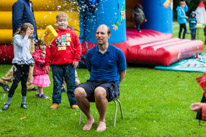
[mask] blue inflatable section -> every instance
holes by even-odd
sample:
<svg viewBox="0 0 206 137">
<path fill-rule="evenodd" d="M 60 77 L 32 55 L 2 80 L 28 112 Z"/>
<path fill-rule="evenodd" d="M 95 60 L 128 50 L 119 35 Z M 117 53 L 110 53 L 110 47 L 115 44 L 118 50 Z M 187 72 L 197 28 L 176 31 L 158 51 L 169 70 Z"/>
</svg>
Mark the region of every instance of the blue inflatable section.
<svg viewBox="0 0 206 137">
<path fill-rule="evenodd" d="M 172 34 L 173 33 L 172 29 L 173 15 L 173 4 L 172 2 L 168 2 L 168 0 L 142 0 L 142 4 L 146 19 L 147 19 L 147 23 L 146 21 L 143 25 L 144 30 L 145 29 L 149 29 L 158 31 L 164 33 L 168 33 Z"/>
<path fill-rule="evenodd" d="M 95 36 L 97 27 L 102 24 L 105 24 L 110 27 L 111 31 L 111 36 L 109 40 L 110 43 L 116 43 L 125 42 L 126 40 L 126 19 L 125 8 L 126 10 L 125 4 L 125 0 L 100 0 L 94 11 L 92 10 L 88 4 L 87 0 L 84 0 L 80 1 L 80 37 L 79 35 L 81 42 L 85 40 L 89 42 L 96 43 L 96 38 L 93 36 Z"/>
</svg>

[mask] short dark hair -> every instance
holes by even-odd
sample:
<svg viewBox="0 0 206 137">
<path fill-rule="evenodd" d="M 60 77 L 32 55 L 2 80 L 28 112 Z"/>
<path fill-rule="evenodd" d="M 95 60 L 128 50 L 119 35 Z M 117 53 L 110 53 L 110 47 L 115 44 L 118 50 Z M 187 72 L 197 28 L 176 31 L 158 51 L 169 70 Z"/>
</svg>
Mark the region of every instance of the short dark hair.
<svg viewBox="0 0 206 137">
<path fill-rule="evenodd" d="M 180 5 L 181 2 L 185 2 L 185 0 L 180 0 L 179 3 Z"/>
</svg>

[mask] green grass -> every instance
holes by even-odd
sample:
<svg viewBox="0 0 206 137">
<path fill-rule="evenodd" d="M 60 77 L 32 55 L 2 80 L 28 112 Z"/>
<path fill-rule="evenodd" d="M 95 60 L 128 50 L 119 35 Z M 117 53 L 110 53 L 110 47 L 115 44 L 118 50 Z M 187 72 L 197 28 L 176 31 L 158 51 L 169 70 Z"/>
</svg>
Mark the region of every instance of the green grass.
<svg viewBox="0 0 206 137">
<path fill-rule="evenodd" d="M 129 66 L 127 70 L 127 74 L 120 86 L 120 90 L 121 94 L 120 99 L 122 104 L 124 116 L 124 120 L 121 120 L 119 109 L 118 111 L 116 127 L 113 127 L 114 109 L 114 102 L 109 103 L 106 115 L 107 131 L 100 133 L 96 132 L 98 116 L 94 103 L 91 103 L 91 111 L 96 121 L 91 131 L 83 131 L 82 128 L 86 121 L 86 117 L 83 115 L 82 125 L 78 126 L 80 110 L 73 110 L 69 107 L 69 103 L 66 94 L 62 92 L 62 103 L 58 110 L 50 110 L 49 108 L 52 103 L 51 98 L 52 96 L 52 85 L 44 90 L 45 93 L 50 99 L 46 100 L 35 98 L 35 92 L 31 91 L 27 93 L 27 100 L 28 110 L 20 109 L 21 99 L 21 86 L 19 85 L 12 99 L 10 108 L 6 111 L 0 110 L 0 137 L 10 137 L 14 136 L 21 137 L 36 137 L 40 136 L 59 137 L 71 137 L 75 136 L 80 137 L 106 136 L 121 137 L 164 137 L 201 137 L 205 136 L 205 130 L 206 124 L 202 121 L 202 127 L 198 127 L 198 121 L 195 119 L 196 113 L 190 111 L 190 107 L 191 103 L 200 101 L 203 93 L 202 89 L 198 85 L 195 78 L 201 76 L 201 73 L 197 73 L 166 71 L 156 70 L 151 67 L 133 66 Z M 81 82 L 85 82 L 90 75 L 86 69 L 77 69 Z M 0 107 L 2 107 L 7 98 L 7 92 L 6 94 L 0 86 Z M 1 70 L 0 77 L 4 76 L 11 66 L 12 65 L 0 65 Z M 174 21 L 174 36 L 177 36 L 178 30 L 178 24 Z M 51 82 L 52 82 L 51 72 L 50 74 Z M 27 117 L 21 120 L 25 115 Z M 201 38 L 203 41 L 204 37 Z"/>
</svg>

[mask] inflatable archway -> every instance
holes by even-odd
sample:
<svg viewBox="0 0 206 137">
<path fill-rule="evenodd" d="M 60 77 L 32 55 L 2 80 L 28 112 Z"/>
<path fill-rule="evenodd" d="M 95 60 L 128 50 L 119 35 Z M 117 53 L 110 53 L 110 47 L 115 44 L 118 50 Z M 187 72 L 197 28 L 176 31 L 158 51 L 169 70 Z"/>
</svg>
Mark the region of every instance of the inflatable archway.
<svg viewBox="0 0 206 137">
<path fill-rule="evenodd" d="M 173 11 L 172 0 L 100 0 L 85 0 L 79 3 L 75 0 L 47 0 L 41 1 L 33 0 L 34 6 L 34 13 L 38 30 L 37 30 L 39 37 L 42 37 L 43 31 L 47 25 L 53 25 L 55 28 L 55 18 L 58 12 L 62 12 L 63 11 L 67 13 L 69 17 L 69 25 L 73 26 L 76 32 L 79 36 L 82 43 L 83 55 L 86 55 L 87 50 L 94 46 L 96 42 L 95 35 L 96 28 L 101 24 L 107 24 L 111 29 L 112 35 L 109 42 L 118 47 L 124 52 L 128 62 L 133 63 L 145 63 L 163 65 L 168 65 L 181 59 L 190 57 L 202 52 L 203 50 L 203 42 L 199 41 L 181 40 L 177 38 L 172 38 L 172 21 Z M 0 3 L 0 62 L 10 62 L 13 57 L 12 36 L 12 23 L 11 19 L 12 15 L 11 11 L 13 3 L 17 0 L 1 0 Z M 131 20 L 131 14 L 136 3 L 142 3 L 147 21 L 147 22 L 143 24 L 143 28 L 141 33 L 136 31 L 134 24 Z M 87 3 L 92 4 L 99 4 L 93 7 L 95 10 L 90 7 Z"/>
</svg>

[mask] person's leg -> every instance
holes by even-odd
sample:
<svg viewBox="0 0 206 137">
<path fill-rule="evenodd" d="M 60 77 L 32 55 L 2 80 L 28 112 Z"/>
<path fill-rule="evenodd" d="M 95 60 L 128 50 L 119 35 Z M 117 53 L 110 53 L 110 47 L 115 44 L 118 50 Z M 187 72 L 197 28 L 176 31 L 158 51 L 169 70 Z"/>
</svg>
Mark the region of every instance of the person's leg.
<svg viewBox="0 0 206 137">
<path fill-rule="evenodd" d="M 9 92 L 9 88 L 8 84 L 12 82 L 13 76 L 13 67 L 15 66 L 10 67 L 12 68 L 7 72 L 7 74 L 0 79 L 0 86 L 2 86 L 5 91 L 8 92 Z"/>
<path fill-rule="evenodd" d="M 184 31 L 183 34 L 183 39 L 185 39 L 185 36 L 187 32 L 186 23 L 184 23 L 183 25 L 182 23 Z"/>
<path fill-rule="evenodd" d="M 58 108 L 58 104 L 62 103 L 61 102 L 61 90 L 63 79 L 63 66 L 59 65 L 53 65 L 52 68 L 52 74 L 54 82 L 53 85 L 53 94 L 52 96 L 53 102 L 52 102 L 53 104 L 50 108 L 50 109 L 54 109 Z M 51 107 L 53 106 L 54 104 L 54 107 Z"/>
<path fill-rule="evenodd" d="M 93 117 L 90 112 L 90 104 L 88 99 L 87 98 L 87 94 L 84 88 L 80 87 L 77 87 L 75 90 L 75 95 L 76 101 L 82 112 L 86 115 L 87 119 L 87 123 L 84 125 L 83 130 L 89 130 L 91 129 L 94 122 L 95 122 Z"/>
<path fill-rule="evenodd" d="M 80 81 L 78 77 L 78 74 L 75 68 L 75 81 L 76 85 L 79 85 L 80 83 Z"/>
<path fill-rule="evenodd" d="M 29 73 L 29 65 L 23 65 L 23 69 L 21 77 L 21 81 L 22 91 L 22 100 L 21 107 L 25 109 L 27 109 L 26 102 L 27 87 L 27 81 Z"/>
<path fill-rule="evenodd" d="M 179 27 L 179 36 L 177 36 L 181 39 L 182 28 L 183 28 L 182 24 L 180 24 Z"/>
<path fill-rule="evenodd" d="M 196 38 L 196 29 L 194 29 L 194 41 Z"/>
<path fill-rule="evenodd" d="M 11 87 L 9 91 L 8 97 L 12 97 L 17 87 L 19 82 L 20 82 L 21 79 L 22 69 L 21 65 L 14 65 L 14 66 L 13 70 L 14 69 L 13 73 L 14 71 L 13 78 L 13 82 Z"/>
<path fill-rule="evenodd" d="M 194 30 L 190 29 L 191 36 L 191 40 L 193 40 L 193 31 Z"/>
<path fill-rule="evenodd" d="M 32 66 L 30 66 L 29 71 L 29 73 L 27 81 L 27 88 L 29 91 L 33 90 L 37 90 L 33 84 L 32 82 L 33 80 L 33 71 L 34 67 Z"/>
<path fill-rule="evenodd" d="M 2 83 L 6 85 L 7 85 L 12 82 L 13 76 L 13 70 L 14 66 L 12 66 L 5 76 L 4 76 L 0 79 L 0 83 Z"/>
<path fill-rule="evenodd" d="M 194 32 L 192 32 L 191 35 L 191 40 L 194 40 L 195 38 Z"/>
<path fill-rule="evenodd" d="M 108 101 L 106 97 L 107 96 L 106 91 L 103 87 L 97 87 L 94 92 L 95 99 L 96 105 L 96 107 L 99 113 L 100 117 L 99 116 L 99 121 L 97 129 L 97 131 L 102 131 L 106 130 L 106 127 L 105 116 L 108 103 Z"/>
<path fill-rule="evenodd" d="M 72 64 L 67 64 L 64 69 L 64 75 L 63 73 L 65 80 L 65 81 L 67 85 L 67 94 L 70 104 L 71 108 L 72 106 L 73 105 L 77 105 L 76 102 L 74 95 L 74 91 L 76 86 L 75 79 L 75 69 Z"/>
<path fill-rule="evenodd" d="M 29 69 L 30 69 L 29 65 L 23 65 L 23 69 L 21 77 L 21 81 L 22 91 L 22 96 L 26 96 L 27 90 L 27 86 L 26 86 L 29 73 Z"/>
<path fill-rule="evenodd" d="M 12 98 L 17 87 L 19 82 L 20 82 L 21 78 L 21 72 L 22 74 L 21 66 L 20 65 L 16 65 L 12 68 L 16 71 L 12 71 L 14 72 L 13 77 L 14 78 L 13 81 L 11 88 L 10 88 L 6 104 L 4 105 L 2 109 L 5 110 L 7 110 L 9 108 L 11 99 Z"/>
<path fill-rule="evenodd" d="M 136 28 L 138 32 L 141 32 L 140 28 L 140 24 L 136 24 Z"/>
</svg>

